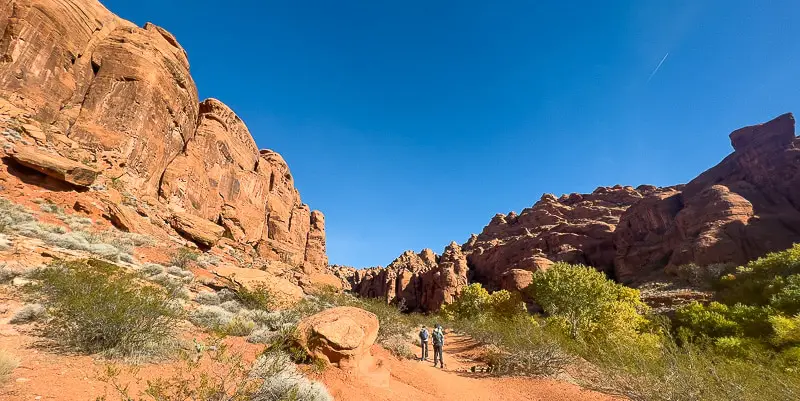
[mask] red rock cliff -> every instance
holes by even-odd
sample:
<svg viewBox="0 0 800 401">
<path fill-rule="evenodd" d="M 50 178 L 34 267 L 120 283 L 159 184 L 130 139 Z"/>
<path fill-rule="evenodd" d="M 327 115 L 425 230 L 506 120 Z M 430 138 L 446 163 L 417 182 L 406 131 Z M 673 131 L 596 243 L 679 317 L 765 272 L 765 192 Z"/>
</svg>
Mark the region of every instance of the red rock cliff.
<svg viewBox="0 0 800 401">
<path fill-rule="evenodd" d="M 24 139 L 6 145 L 4 163 L 18 163 L 79 187 L 114 188 L 152 210 L 150 221 L 170 224 L 178 233 L 208 247 L 223 235 L 256 248 L 262 256 L 320 272 L 326 265 L 324 215 L 302 203 L 287 164 L 280 155 L 270 150 L 259 150 L 244 122 L 222 102 L 211 98 L 200 103 L 186 53 L 170 33 L 150 23 L 141 28 L 117 17 L 95 0 L 16 0 L 0 2 L 0 117 L 11 127 L 22 124 Z M 130 221 L 139 217 L 116 205 L 108 212 L 129 229 L 141 226 Z"/>
</svg>

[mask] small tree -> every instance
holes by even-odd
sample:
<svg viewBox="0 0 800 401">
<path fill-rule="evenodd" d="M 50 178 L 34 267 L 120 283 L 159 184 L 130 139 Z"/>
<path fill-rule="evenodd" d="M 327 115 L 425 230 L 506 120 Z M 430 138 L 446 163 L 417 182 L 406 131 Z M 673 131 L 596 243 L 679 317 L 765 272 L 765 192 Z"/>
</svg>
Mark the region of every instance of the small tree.
<svg viewBox="0 0 800 401">
<path fill-rule="evenodd" d="M 586 335 L 611 335 L 627 332 L 633 335 L 646 321 L 642 315 L 648 308 L 639 300 L 639 291 L 620 285 L 609 280 L 603 274 L 592 268 L 580 265 L 572 265 L 564 263 L 557 263 L 546 270 L 534 273 L 532 283 L 527 290 L 531 296 L 551 317 L 562 321 L 571 337 L 578 339 Z"/>
</svg>

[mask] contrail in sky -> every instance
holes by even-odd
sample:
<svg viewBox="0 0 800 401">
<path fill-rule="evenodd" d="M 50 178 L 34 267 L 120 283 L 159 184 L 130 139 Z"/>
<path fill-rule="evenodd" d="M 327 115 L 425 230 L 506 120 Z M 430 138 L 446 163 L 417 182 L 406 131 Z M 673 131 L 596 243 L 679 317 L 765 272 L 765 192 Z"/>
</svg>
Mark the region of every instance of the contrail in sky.
<svg viewBox="0 0 800 401">
<path fill-rule="evenodd" d="M 647 81 L 648 83 L 658 71 L 667 58 L 669 54 L 669 52 L 668 51 L 650 75 Z"/>
</svg>

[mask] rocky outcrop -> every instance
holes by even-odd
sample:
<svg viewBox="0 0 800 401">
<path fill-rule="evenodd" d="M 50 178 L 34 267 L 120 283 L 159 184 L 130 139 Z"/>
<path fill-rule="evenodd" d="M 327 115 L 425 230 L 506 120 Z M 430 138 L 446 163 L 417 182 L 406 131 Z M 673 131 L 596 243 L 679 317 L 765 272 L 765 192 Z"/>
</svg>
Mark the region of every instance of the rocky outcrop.
<svg viewBox="0 0 800 401">
<path fill-rule="evenodd" d="M 76 186 L 85 188 L 91 186 L 99 174 L 99 171 L 58 155 L 45 152 L 33 147 L 19 146 L 12 151 L 8 152 L 8 156 L 18 163 L 26 167 L 33 169 L 53 178 L 63 181 Z"/>
<path fill-rule="evenodd" d="M 336 273 L 345 283 L 344 287 L 364 298 L 379 298 L 390 302 L 399 303 L 407 310 L 436 311 L 443 305 L 453 301 L 467 284 L 468 268 L 466 258 L 457 243 L 454 242 L 447 246 L 441 256 L 437 255 L 430 249 L 426 249 L 418 254 L 408 250 L 385 268 L 379 267 L 361 270 L 349 268 L 338 268 Z"/>
<path fill-rule="evenodd" d="M 199 102 L 197 89 L 191 76 L 186 52 L 168 31 L 149 23 L 141 28 L 112 14 L 95 0 L 17 0 L 0 4 L 0 120 L 6 152 L 18 163 L 76 186 L 110 190 L 109 199 L 145 203 L 156 211 L 145 214 L 204 246 L 211 246 L 222 236 L 255 248 L 264 259 L 285 262 L 305 272 L 319 274 L 327 267 L 324 216 L 302 203 L 288 166 L 278 152 L 258 149 L 245 123 L 227 106 L 214 98 Z M 137 231 L 142 227 L 135 216 L 111 207 L 106 214 L 125 229 Z"/>
<path fill-rule="evenodd" d="M 328 309 L 306 318 L 299 322 L 296 333 L 298 342 L 309 355 L 348 370 L 358 367 L 370 352 L 370 348 L 377 338 L 379 327 L 379 321 L 375 314 L 358 308 L 350 307 L 338 307 Z"/>
<path fill-rule="evenodd" d="M 742 128 L 730 134 L 734 152 L 722 161 L 687 184 L 684 188 L 649 197 L 626 211 L 615 234 L 616 253 L 615 257 L 616 277 L 624 283 L 636 283 L 653 272 L 691 263 L 703 266 L 719 263 L 741 264 L 770 252 L 785 249 L 800 239 L 800 142 L 795 136 L 794 117 L 790 114 L 786 114 L 764 124 Z"/>
<path fill-rule="evenodd" d="M 558 198 L 550 194 L 546 194 L 530 208 L 524 209 L 519 215 L 513 212 L 507 215 L 497 214 L 478 236 L 474 236 L 463 246 L 470 266 L 472 279 L 493 290 L 503 289 L 516 290 L 526 280 L 520 271 L 533 272 L 548 268 L 554 261 L 587 264 L 613 275 L 615 253 L 613 235 L 621 216 L 629 207 L 647 196 L 665 191 L 665 189 L 650 186 L 630 187 L 617 186 L 598 188 L 590 194 L 568 194 Z"/>
</svg>

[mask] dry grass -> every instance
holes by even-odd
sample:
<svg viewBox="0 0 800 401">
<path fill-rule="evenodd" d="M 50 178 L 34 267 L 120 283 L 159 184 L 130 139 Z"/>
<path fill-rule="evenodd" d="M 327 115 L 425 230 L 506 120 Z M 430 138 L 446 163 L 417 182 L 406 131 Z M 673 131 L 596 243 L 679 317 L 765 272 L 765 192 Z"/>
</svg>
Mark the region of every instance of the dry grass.
<svg viewBox="0 0 800 401">
<path fill-rule="evenodd" d="M 9 378 L 14 369 L 19 365 L 19 360 L 15 357 L 9 353 L 3 350 L 0 350 L 0 384 L 5 383 Z"/>
</svg>

